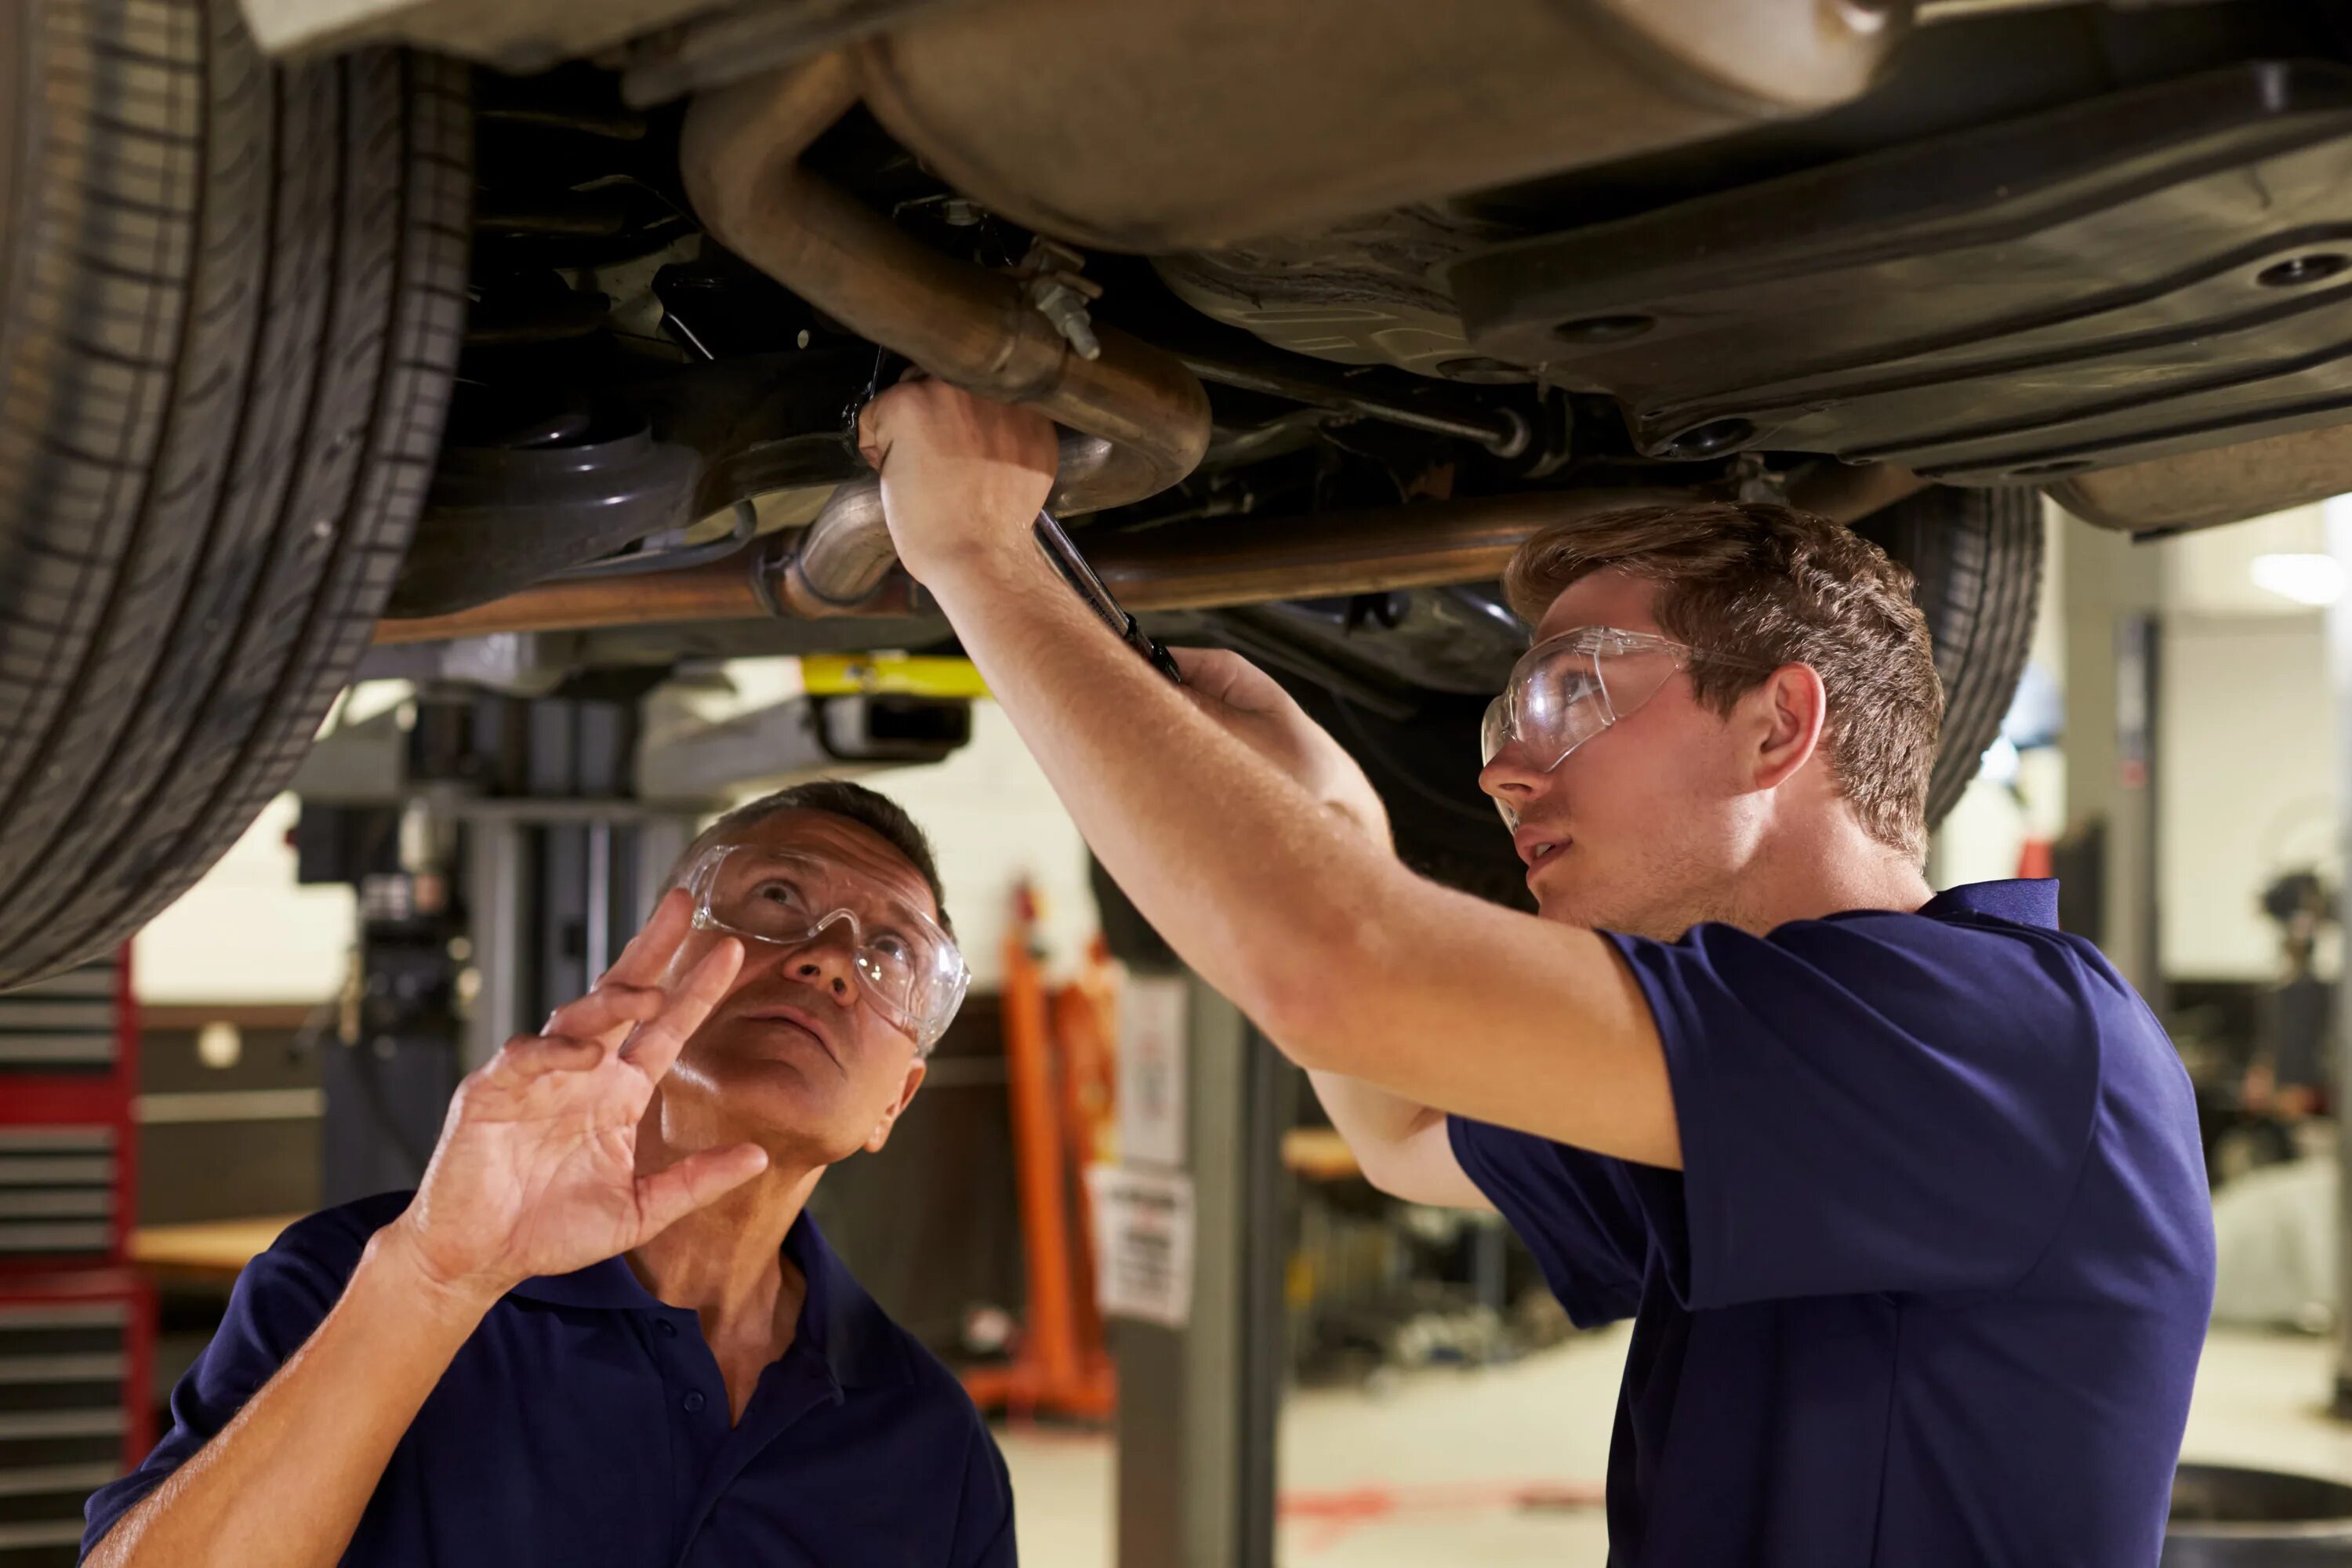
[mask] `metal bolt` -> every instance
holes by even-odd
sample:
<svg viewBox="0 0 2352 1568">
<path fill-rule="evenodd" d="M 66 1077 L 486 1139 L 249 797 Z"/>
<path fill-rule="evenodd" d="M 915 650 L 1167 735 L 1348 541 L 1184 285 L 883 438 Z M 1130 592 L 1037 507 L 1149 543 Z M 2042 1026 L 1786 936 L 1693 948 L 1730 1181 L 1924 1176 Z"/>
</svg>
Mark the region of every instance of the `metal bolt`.
<svg viewBox="0 0 2352 1568">
<path fill-rule="evenodd" d="M 1027 298 L 1082 358 L 1091 361 L 1098 358 L 1101 351 L 1087 309 L 1088 302 L 1101 296 L 1101 287 L 1081 276 L 1085 257 L 1068 247 L 1041 237 L 1034 240 L 1013 274 L 1027 280 Z"/>
<path fill-rule="evenodd" d="M 1097 360 L 1102 350 L 1092 329 L 1085 298 L 1056 276 L 1037 279 L 1031 287 L 1031 300 L 1034 306 L 1084 360 Z"/>
</svg>

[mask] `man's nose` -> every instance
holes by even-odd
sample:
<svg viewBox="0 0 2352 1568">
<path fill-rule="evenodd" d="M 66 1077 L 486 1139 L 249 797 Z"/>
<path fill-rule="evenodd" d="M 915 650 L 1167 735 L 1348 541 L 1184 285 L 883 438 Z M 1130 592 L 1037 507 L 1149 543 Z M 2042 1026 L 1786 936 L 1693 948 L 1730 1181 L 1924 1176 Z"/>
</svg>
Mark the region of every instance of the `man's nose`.
<svg viewBox="0 0 2352 1568">
<path fill-rule="evenodd" d="M 856 934 L 846 920 L 836 920 L 818 928 L 790 957 L 784 968 L 797 980 L 824 988 L 845 1006 L 854 1005 L 858 997 L 859 973 L 856 963 Z"/>
<path fill-rule="evenodd" d="M 1549 791 L 1553 782 L 1551 774 L 1535 767 L 1519 742 L 1508 742 L 1482 769 L 1477 778 L 1480 790 L 1514 813 L 1520 813 Z"/>
</svg>

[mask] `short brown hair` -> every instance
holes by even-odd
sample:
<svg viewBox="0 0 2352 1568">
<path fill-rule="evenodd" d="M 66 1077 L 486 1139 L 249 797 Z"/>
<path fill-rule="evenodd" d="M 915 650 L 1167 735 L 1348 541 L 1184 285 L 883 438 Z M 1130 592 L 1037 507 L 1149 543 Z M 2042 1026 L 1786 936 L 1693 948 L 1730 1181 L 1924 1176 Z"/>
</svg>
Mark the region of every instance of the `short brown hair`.
<svg viewBox="0 0 2352 1568">
<path fill-rule="evenodd" d="M 933 897 L 940 928 L 954 934 L 933 852 L 927 835 L 894 800 L 862 785 L 844 780 L 819 780 L 788 786 L 729 811 L 697 836 L 670 871 L 669 880 L 673 886 L 705 849 L 784 811 L 824 812 L 863 826 L 891 845 L 920 875 Z"/>
<path fill-rule="evenodd" d="M 1676 640 L 1767 669 L 1801 662 L 1818 671 L 1828 697 L 1825 741 L 1832 771 L 1865 832 L 1888 847 L 1924 858 L 1927 842 L 1926 803 L 1944 705 L 1926 621 L 1913 600 L 1913 576 L 1872 542 L 1824 517 L 1770 503 L 1695 503 L 1628 508 L 1553 525 L 1523 542 L 1509 566 L 1505 585 L 1513 607 L 1532 626 L 1574 582 L 1612 568 L 1654 583 L 1657 624 Z M 1699 700 L 1722 712 L 1763 679 L 1756 668 L 1701 662 L 1690 671 Z"/>
</svg>

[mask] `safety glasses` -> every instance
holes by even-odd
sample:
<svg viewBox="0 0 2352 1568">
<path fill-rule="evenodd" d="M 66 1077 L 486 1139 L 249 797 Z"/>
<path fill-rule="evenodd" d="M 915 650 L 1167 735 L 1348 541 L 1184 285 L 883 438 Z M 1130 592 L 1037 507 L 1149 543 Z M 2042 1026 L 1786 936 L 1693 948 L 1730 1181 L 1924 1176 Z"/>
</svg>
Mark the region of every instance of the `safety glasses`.
<svg viewBox="0 0 2352 1568">
<path fill-rule="evenodd" d="M 943 1035 L 969 989 L 970 974 L 953 939 L 922 910 L 819 857 L 740 845 L 721 845 L 702 855 L 689 870 L 686 884 L 695 902 L 694 925 L 779 948 L 796 949 L 824 940 L 845 941 L 851 949 L 862 999 L 926 1051 Z"/>
<path fill-rule="evenodd" d="M 1676 671 L 1699 661 L 1760 669 L 1754 662 L 1709 653 L 1654 634 L 1594 626 L 1579 628 L 1534 645 L 1517 663 L 1506 689 L 1487 708 L 1482 728 L 1482 764 L 1491 763 L 1507 746 L 1518 745 L 1536 770 L 1549 773 L 1583 743 L 1648 702 Z"/>
</svg>

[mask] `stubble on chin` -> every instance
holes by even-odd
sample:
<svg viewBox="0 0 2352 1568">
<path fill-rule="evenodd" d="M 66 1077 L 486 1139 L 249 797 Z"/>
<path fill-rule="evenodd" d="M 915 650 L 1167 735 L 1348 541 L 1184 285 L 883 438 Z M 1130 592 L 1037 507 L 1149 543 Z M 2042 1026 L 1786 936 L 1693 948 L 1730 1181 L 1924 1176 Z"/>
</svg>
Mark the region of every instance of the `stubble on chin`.
<svg viewBox="0 0 2352 1568">
<path fill-rule="evenodd" d="M 1547 921 L 1585 929 L 1643 938 L 1663 942 L 1677 942 L 1696 925 L 1727 918 L 1724 912 L 1694 900 L 1610 897 L 1591 889 L 1557 889 L 1539 898 L 1538 915 Z"/>
</svg>

